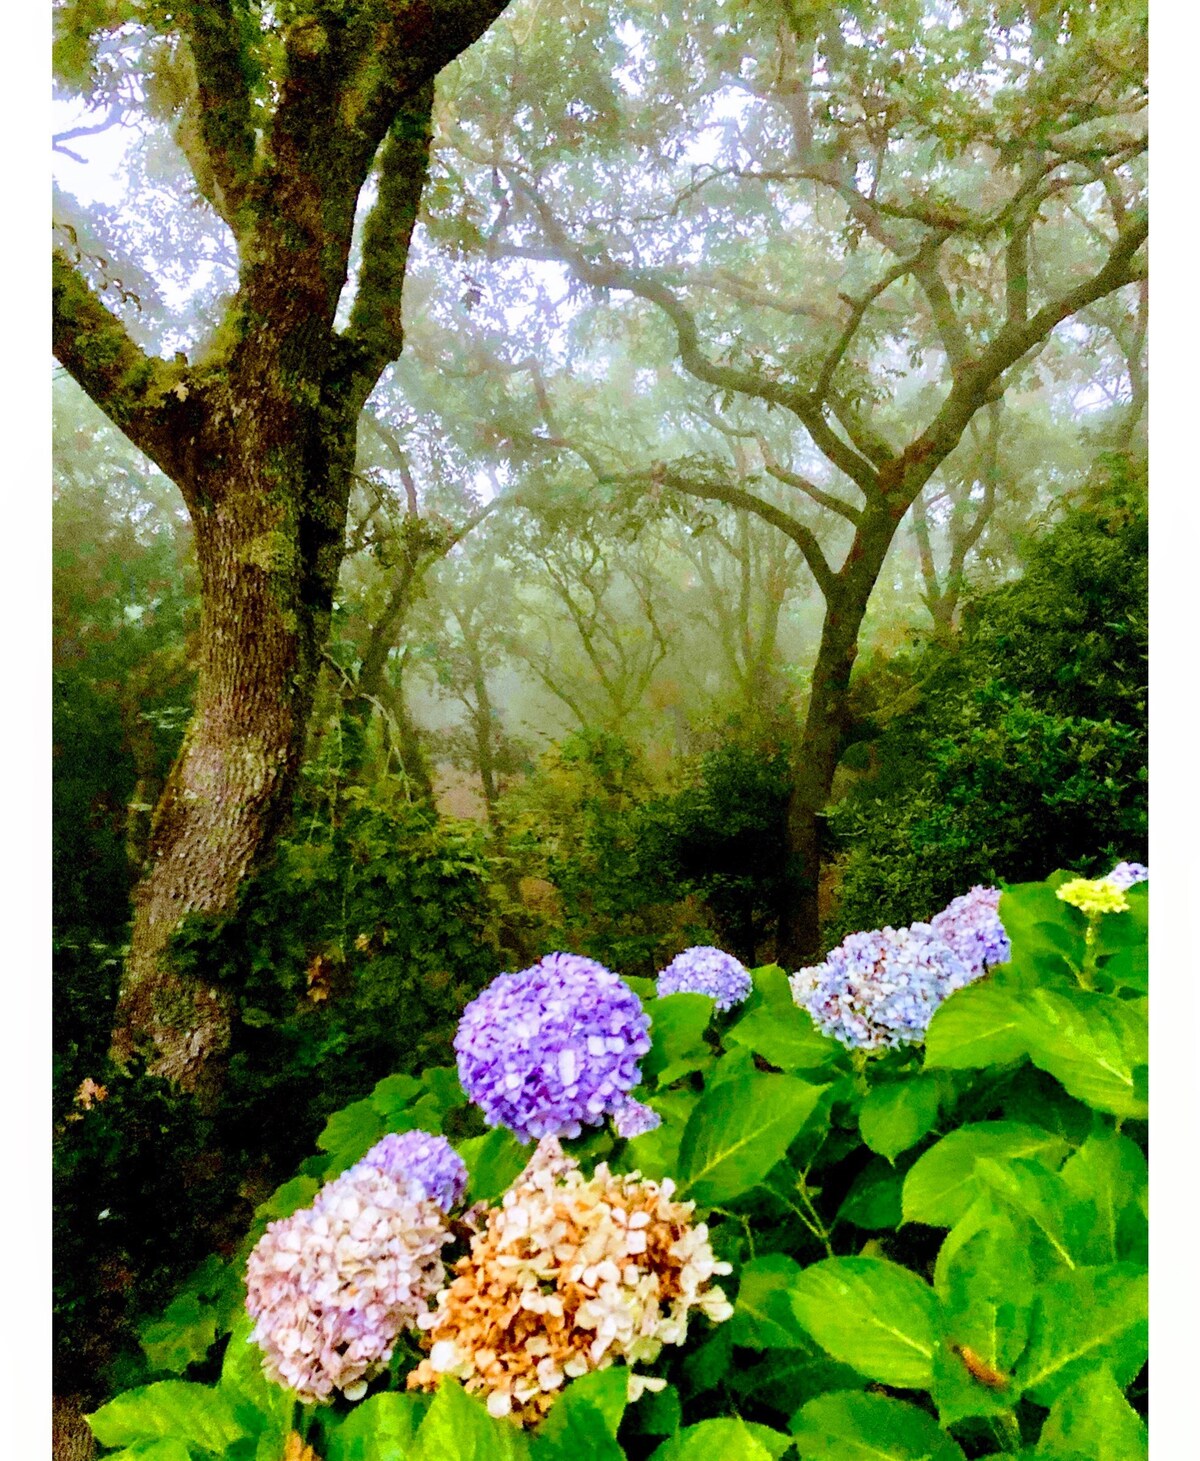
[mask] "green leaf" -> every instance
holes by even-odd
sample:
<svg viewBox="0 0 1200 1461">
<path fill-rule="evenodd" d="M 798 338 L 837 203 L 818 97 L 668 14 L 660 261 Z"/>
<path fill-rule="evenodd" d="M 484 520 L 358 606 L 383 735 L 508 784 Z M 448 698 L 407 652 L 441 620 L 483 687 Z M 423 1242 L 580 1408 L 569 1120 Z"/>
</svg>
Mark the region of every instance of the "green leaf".
<svg viewBox="0 0 1200 1461">
<path fill-rule="evenodd" d="M 758 1257 L 742 1267 L 731 1329 L 734 1343 L 750 1349 L 811 1348 L 807 1333 L 797 1321 L 791 1300 L 790 1288 L 802 1271 L 796 1261 L 781 1252 Z"/>
<path fill-rule="evenodd" d="M 1145 1425 L 1130 1405 L 1110 1371 L 1104 1368 L 1090 1372 L 1061 1394 L 1052 1407 L 1045 1423 L 1034 1454 L 1039 1461 L 1144 1461 L 1148 1454 L 1148 1439 Z"/>
<path fill-rule="evenodd" d="M 731 1368 L 733 1345 L 728 1323 L 717 1328 L 715 1332 L 696 1349 L 684 1357 L 683 1373 L 688 1386 L 697 1393 L 717 1388 L 727 1381 Z"/>
<path fill-rule="evenodd" d="M 992 977 L 964 987 L 947 998 L 934 1014 L 926 1033 L 924 1060 L 926 1066 L 956 1069 L 976 1068 L 1008 1063 L 1027 1054 L 1023 1031 L 1023 1014 L 1011 990 Z"/>
<path fill-rule="evenodd" d="M 890 1230 L 899 1227 L 903 1221 L 902 1200 L 904 1173 L 895 1169 L 886 1159 L 877 1157 L 872 1159 L 854 1181 L 838 1212 L 838 1221 L 848 1221 L 868 1231 Z"/>
<path fill-rule="evenodd" d="M 631 1434 L 650 1436 L 668 1436 L 673 1434 L 681 1427 L 682 1407 L 678 1389 L 672 1384 L 668 1384 L 660 1390 L 645 1390 L 633 1408 L 627 1423 Z"/>
<path fill-rule="evenodd" d="M 1006 1213 L 997 1213 L 994 1220 L 958 1246 L 950 1260 L 939 1269 L 937 1287 L 942 1303 L 942 1339 L 934 1363 L 933 1392 L 943 1424 L 953 1424 L 966 1417 L 993 1415 L 1012 1408 L 1018 1396 L 1010 1375 L 1027 1342 L 1034 1284 L 1031 1262 L 1020 1241 L 1018 1226 Z M 966 1353 L 995 1373 L 986 1379 L 964 1359 Z"/>
<path fill-rule="evenodd" d="M 390 1130 L 393 1121 L 419 1096 L 423 1089 L 422 1082 L 410 1075 L 401 1073 L 391 1075 L 379 1081 L 372 1090 L 370 1100 Z"/>
<path fill-rule="evenodd" d="M 204 1303 L 194 1294 L 182 1294 L 172 1301 L 160 1319 L 144 1325 L 139 1331 L 139 1342 L 152 1368 L 181 1375 L 190 1364 L 202 1360 L 216 1337 L 216 1310 L 213 1305 Z"/>
<path fill-rule="evenodd" d="M 1010 964 L 1017 967 L 1039 953 L 1064 954 L 1078 967 L 1082 964 L 1086 951 L 1085 940 L 1087 921 L 1081 912 L 1057 897 L 1056 889 L 1075 874 L 1057 872 L 1045 881 L 1014 885 L 1003 890 L 999 907 L 999 916 L 1012 945 Z"/>
<path fill-rule="evenodd" d="M 411 1461 L 524 1461 L 531 1455 L 527 1436 L 509 1420 L 496 1420 L 489 1415 L 482 1402 L 467 1394 L 458 1382 L 442 1377 L 433 1402 L 424 1416 L 409 1454 Z"/>
<path fill-rule="evenodd" d="M 902 1196 L 904 1221 L 950 1227 L 966 1212 L 980 1189 L 974 1173 L 976 1161 L 982 1157 L 1002 1162 L 1019 1158 L 1034 1158 L 1056 1168 L 1068 1152 L 1067 1144 L 1059 1137 L 1038 1127 L 1012 1122 L 1000 1121 L 966 1124 L 941 1139 L 918 1159 L 905 1178 Z"/>
<path fill-rule="evenodd" d="M 321 1186 L 315 1177 L 302 1175 L 293 1178 L 283 1184 L 263 1203 L 255 1211 L 255 1219 L 260 1222 L 286 1218 L 310 1203 Z"/>
<path fill-rule="evenodd" d="M 387 1131 L 387 1124 L 370 1098 L 364 1098 L 332 1114 L 317 1138 L 317 1146 L 331 1155 L 327 1170 L 332 1173 L 342 1171 L 360 1159 Z"/>
<path fill-rule="evenodd" d="M 806 1404 L 792 1419 L 791 1428 L 802 1461 L 901 1461 L 963 1461 L 963 1451 L 930 1415 L 911 1404 L 885 1396 L 852 1391 L 819 1396 Z"/>
<path fill-rule="evenodd" d="M 1091 1135 L 1067 1161 L 1060 1174 L 1065 1185 L 1079 1201 L 1086 1203 L 1092 1217 L 1082 1241 L 1081 1258 L 1087 1264 L 1103 1264 L 1127 1260 L 1144 1264 L 1147 1260 L 1147 1207 L 1148 1177 L 1146 1157 L 1128 1137 L 1109 1130 Z"/>
<path fill-rule="evenodd" d="M 749 1049 L 771 1064 L 787 1071 L 817 1069 L 832 1063 L 842 1052 L 842 1046 L 817 1029 L 808 1013 L 791 1004 L 787 1010 L 765 1004 L 744 1014 L 723 1036 L 726 1041 Z"/>
<path fill-rule="evenodd" d="M 419 1104 L 423 1105 L 428 1101 L 440 1118 L 449 1112 L 467 1104 L 467 1096 L 462 1087 L 456 1065 L 428 1068 L 420 1076 L 426 1093 Z M 440 1120 L 431 1129 L 435 1132 L 440 1130 Z"/>
<path fill-rule="evenodd" d="M 99 1444 L 111 1447 L 129 1446 L 141 1441 L 171 1439 L 220 1455 L 231 1445 L 249 1433 L 236 1417 L 232 1398 L 212 1387 L 176 1380 L 167 1380 L 124 1392 L 86 1418 Z"/>
<path fill-rule="evenodd" d="M 747 1422 L 735 1416 L 704 1421 L 681 1430 L 653 1452 L 651 1461 L 772 1461 L 782 1455 L 789 1445 L 789 1438 L 765 1426 Z"/>
<path fill-rule="evenodd" d="M 1109 996 L 1082 991 L 1032 990 L 1021 999 L 1026 1012 L 1026 1040 L 1030 1056 L 1035 1064 L 1056 1078 L 1071 1095 L 1097 1109 L 1122 1117 L 1145 1117 L 1149 1110 L 1136 1080 L 1137 1071 L 1147 1063 L 1147 1024 L 1143 1012 L 1129 1003 Z"/>
<path fill-rule="evenodd" d="M 192 1453 L 184 1442 L 174 1439 L 162 1439 L 154 1441 L 140 1442 L 131 1447 L 108 1453 L 103 1461 L 192 1461 Z"/>
<path fill-rule="evenodd" d="M 913 1146 L 933 1128 L 938 1118 L 941 1088 L 935 1079 L 912 1076 L 889 1084 L 877 1086 L 868 1093 L 859 1111 L 859 1123 L 864 1142 L 870 1149 L 891 1161 L 900 1153 Z"/>
<path fill-rule="evenodd" d="M 243 1309 L 232 1329 L 222 1362 L 219 1391 L 232 1405 L 239 1424 L 251 1435 L 274 1434 L 282 1439 L 288 1430 L 292 1411 L 293 1397 L 290 1391 L 267 1378 L 262 1367 L 262 1350 L 249 1338 L 255 1323 Z"/>
<path fill-rule="evenodd" d="M 482 1201 L 494 1204 L 528 1163 L 532 1152 L 528 1147 L 520 1143 L 512 1133 L 503 1128 L 497 1128 L 482 1136 L 467 1138 L 456 1143 L 456 1149 L 467 1166 L 469 1177 L 468 1195 L 471 1202 Z"/>
<path fill-rule="evenodd" d="M 1040 1290 L 1035 1301 L 1028 1347 L 1017 1370 L 1016 1384 L 1039 1404 L 1050 1405 L 1092 1369 L 1105 1364 L 1112 1369 L 1118 1383 L 1125 1386 L 1136 1376 L 1146 1358 L 1147 1322 L 1147 1286 L 1145 1270 L 1129 1263 L 1079 1269 Z"/>
<path fill-rule="evenodd" d="M 704 1094 L 688 1121 L 679 1150 L 679 1181 L 687 1196 L 709 1206 L 733 1199 L 758 1184 L 785 1155 L 788 1147 L 815 1108 L 825 1088 L 786 1075 L 754 1073 L 716 1085 Z"/>
<path fill-rule="evenodd" d="M 1035 1162 L 1018 1160 L 1003 1164 L 981 1157 L 975 1168 L 977 1179 L 1001 1201 L 1019 1213 L 1037 1240 L 1030 1254 L 1035 1259 L 1038 1278 L 1058 1276 L 1055 1270 L 1060 1267 L 1072 1271 L 1082 1260 L 1082 1246 L 1091 1217 L 1086 1205 L 1075 1199 L 1058 1174 Z"/>
<path fill-rule="evenodd" d="M 358 1404 L 347 1414 L 326 1427 L 322 1451 L 325 1461 L 398 1461 L 409 1454 L 414 1445 L 417 1432 L 431 1403 L 428 1396 L 390 1391 L 371 1396 Z"/>
<path fill-rule="evenodd" d="M 705 1059 L 711 1054 L 703 1036 L 712 1017 L 714 1002 L 710 996 L 680 992 L 650 1001 L 646 1008 L 651 1018 L 651 1049 L 643 1059 L 642 1068 L 645 1078 L 654 1081 L 669 1067 L 674 1067 L 673 1080 L 692 1067 L 687 1061 Z"/>
<path fill-rule="evenodd" d="M 539 1434 L 550 1438 L 572 1436 L 579 1438 L 591 1427 L 608 1437 L 615 1439 L 627 1406 L 630 1372 L 625 1365 L 615 1365 L 604 1370 L 592 1372 L 570 1382 L 539 1428 Z"/>
<path fill-rule="evenodd" d="M 797 1318 L 816 1342 L 837 1360 L 882 1383 L 905 1388 L 929 1388 L 938 1329 L 938 1300 L 930 1286 L 913 1271 L 884 1259 L 866 1257 L 830 1258 L 805 1268 L 792 1287 L 792 1300 Z"/>
<path fill-rule="evenodd" d="M 838 1363 L 813 1347 L 809 1350 L 775 1350 L 757 1363 L 746 1366 L 738 1365 L 730 1384 L 737 1395 L 752 1395 L 757 1402 L 788 1416 L 814 1396 L 828 1392 L 865 1387 L 868 1381 L 849 1366 Z"/>
</svg>

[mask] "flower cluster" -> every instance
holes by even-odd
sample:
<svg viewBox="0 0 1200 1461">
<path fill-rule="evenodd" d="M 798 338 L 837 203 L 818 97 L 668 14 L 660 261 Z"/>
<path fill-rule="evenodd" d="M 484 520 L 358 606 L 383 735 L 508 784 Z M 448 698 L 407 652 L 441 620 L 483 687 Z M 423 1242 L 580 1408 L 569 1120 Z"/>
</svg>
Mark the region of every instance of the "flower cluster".
<svg viewBox="0 0 1200 1461">
<path fill-rule="evenodd" d="M 471 1245 L 471 1253 L 454 1266 L 455 1278 L 438 1296 L 437 1310 L 420 1320 L 430 1354 L 408 1377 L 408 1388 L 434 1389 L 443 1374 L 460 1378 L 468 1391 L 485 1394 L 489 1413 L 533 1424 L 548 1411 L 564 1381 L 621 1360 L 630 1366 L 654 1360 L 664 1344 L 683 1344 L 694 1310 L 718 1323 L 730 1317 L 733 1309 L 712 1277 L 730 1272 L 730 1265 L 715 1261 L 705 1225 L 690 1223 L 694 1204 L 672 1201 L 673 1184 L 611 1174 L 604 1163 L 586 1180 L 575 1161 L 564 1156 L 557 1140 L 548 1136 Z M 631 1375 L 631 1398 L 656 1382 Z"/>
<path fill-rule="evenodd" d="M 1123 891 L 1136 884 L 1148 880 L 1149 876 L 1149 870 L 1145 865 L 1133 862 L 1121 861 L 1108 875 L 1107 880 Z"/>
<path fill-rule="evenodd" d="M 1080 910 L 1090 919 L 1103 914 L 1127 911 L 1129 906 L 1124 889 L 1110 878 L 1091 880 L 1077 877 L 1061 885 L 1056 891 L 1057 897 Z"/>
<path fill-rule="evenodd" d="M 1011 944 L 999 916 L 1000 889 L 976 885 L 965 894 L 955 898 L 939 913 L 930 920 L 930 926 L 975 976 L 990 966 L 1007 962 L 1011 953 Z"/>
<path fill-rule="evenodd" d="M 922 1041 L 933 1012 L 950 993 L 970 982 L 980 971 L 972 970 L 928 924 L 916 923 L 907 928 L 852 933 L 818 965 L 797 971 L 789 980 L 795 1002 L 808 1011 L 820 1029 L 849 1047 L 868 1050 Z"/>
<path fill-rule="evenodd" d="M 737 959 L 715 947 L 699 946 L 684 949 L 658 974 L 656 988 L 659 997 L 677 993 L 695 993 L 713 997 L 717 1011 L 724 1011 L 744 1001 L 752 991 L 752 982 L 749 973 Z"/>
<path fill-rule="evenodd" d="M 550 1135 L 578 1136 L 583 1124 L 600 1124 L 606 1114 L 625 1107 L 628 1092 L 640 1081 L 639 1060 L 650 1049 L 649 1021 L 636 994 L 618 976 L 593 960 L 565 953 L 552 953 L 524 972 L 499 975 L 464 1011 L 454 1042 L 462 1086 L 492 1126 L 503 1125 L 524 1141 Z"/>
<path fill-rule="evenodd" d="M 270 1224 L 251 1254 L 247 1266 L 247 1309 L 256 1322 L 251 1337 L 264 1350 L 263 1369 L 272 1380 L 291 1388 L 303 1402 L 325 1401 L 338 1389 L 350 1400 L 361 1398 L 369 1381 L 386 1366 L 398 1334 L 424 1314 L 446 1277 L 440 1252 L 451 1236 L 438 1202 L 364 1160 L 321 1189 L 311 1206 Z"/>
<path fill-rule="evenodd" d="M 390 1134 L 381 1139 L 350 1171 L 355 1172 L 365 1167 L 377 1168 L 406 1190 L 411 1197 L 432 1199 L 445 1214 L 462 1201 L 468 1186 L 468 1173 L 464 1162 L 445 1138 L 417 1130 L 411 1130 L 401 1134 Z"/>
</svg>

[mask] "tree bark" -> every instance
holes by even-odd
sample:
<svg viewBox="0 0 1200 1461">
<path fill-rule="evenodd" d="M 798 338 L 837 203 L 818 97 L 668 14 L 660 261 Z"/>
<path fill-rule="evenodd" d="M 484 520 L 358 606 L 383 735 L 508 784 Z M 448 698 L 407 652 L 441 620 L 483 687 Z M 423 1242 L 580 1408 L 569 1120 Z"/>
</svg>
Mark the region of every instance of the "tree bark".
<svg viewBox="0 0 1200 1461">
<path fill-rule="evenodd" d="M 144 1053 L 149 1069 L 200 1095 L 216 1092 L 230 1041 L 234 992 L 173 968 L 168 946 L 188 917 L 230 913 L 242 884 L 265 860 L 290 809 L 340 566 L 359 412 L 383 370 L 402 349 L 401 289 L 428 161 L 434 76 L 482 33 L 503 8 L 503 0 L 381 0 L 350 18 L 338 0 L 316 0 L 270 38 L 246 25 L 238 7 L 206 0 L 179 0 L 172 23 L 195 61 L 197 123 L 187 155 L 200 191 L 231 229 L 239 247 L 240 280 L 213 345 L 200 364 L 168 363 L 140 350 L 70 258 L 55 253 L 53 353 L 103 411 L 179 485 L 195 527 L 201 594 L 200 662 L 193 718 L 154 815 L 145 874 L 136 891 L 134 926 L 114 1021 L 112 1054 L 121 1065 Z M 363 229 L 363 258 L 348 328 L 334 327 L 338 302 L 346 282 L 357 200 L 373 171 L 378 195 Z M 253 78 L 265 68 L 271 84 L 252 96 Z"/>
<path fill-rule="evenodd" d="M 819 883 L 822 865 L 822 821 L 850 720 L 849 693 L 861 627 L 872 590 L 900 521 L 886 505 L 869 504 L 850 552 L 829 591 L 805 719 L 794 761 L 788 807 L 786 861 L 777 926 L 776 961 L 792 971 L 820 955 Z"/>
<path fill-rule="evenodd" d="M 154 816 L 146 872 L 136 891 L 133 934 L 114 1027 L 112 1054 L 123 1065 L 144 1045 L 154 1051 L 152 1069 L 188 1088 L 198 1088 L 205 1072 L 215 1081 L 230 1034 L 230 994 L 203 980 L 182 979 L 167 956 L 168 943 L 191 915 L 221 915 L 233 908 L 239 888 L 266 856 L 291 806 L 340 564 L 354 420 L 298 405 L 279 389 L 276 374 L 241 394 L 243 409 L 228 405 L 232 429 L 211 443 L 192 490 L 201 597 L 198 679 L 193 719 Z"/>
</svg>

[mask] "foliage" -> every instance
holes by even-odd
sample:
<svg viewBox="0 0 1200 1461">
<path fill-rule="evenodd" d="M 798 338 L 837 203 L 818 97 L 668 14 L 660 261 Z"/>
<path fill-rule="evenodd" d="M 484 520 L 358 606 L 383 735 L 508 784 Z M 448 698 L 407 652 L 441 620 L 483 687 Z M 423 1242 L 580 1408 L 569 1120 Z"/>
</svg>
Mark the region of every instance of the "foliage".
<svg viewBox="0 0 1200 1461">
<path fill-rule="evenodd" d="M 967 884 L 1041 876 L 1051 866 L 1067 864 L 1104 873 L 1120 858 L 1144 858 L 1146 845 L 1147 689 L 1147 528 L 1144 469 L 1126 457 L 1103 459 L 1088 490 L 1048 532 L 1029 546 L 1026 570 L 1018 581 L 978 595 L 970 602 L 959 644 L 932 644 L 865 678 L 858 693 L 876 699 L 875 720 L 884 722 L 888 705 L 908 706 L 887 719 L 870 752 L 876 769 L 856 784 L 829 819 L 847 855 L 836 916 L 825 932 L 828 943 L 869 921 L 899 925 L 928 915 Z"/>
<path fill-rule="evenodd" d="M 791 747 L 783 737 L 749 739 L 733 735 L 700 756 L 689 781 L 673 796 L 659 800 L 649 811 L 657 860 L 669 877 L 704 900 L 724 944 L 746 962 L 754 962 L 777 917 L 782 890 L 781 847 L 785 846 Z"/>
<path fill-rule="evenodd" d="M 317 756 L 274 864 L 251 886 L 235 916 L 218 922 L 193 921 L 175 943 L 179 966 L 207 977 L 236 979 L 242 994 L 240 1017 L 220 1108 L 203 1114 L 151 1077 L 119 1075 L 105 1067 L 102 1043 L 88 1066 L 66 1063 L 56 1114 L 56 1360 L 61 1385 L 84 1383 L 89 1367 L 118 1349 L 136 1315 L 160 1304 L 166 1292 L 215 1245 L 236 1243 L 263 1194 L 309 1150 L 333 1110 L 364 1096 L 384 1074 L 444 1065 L 461 1006 L 500 968 L 490 867 L 479 827 L 439 820 L 428 808 L 407 803 L 402 786 L 382 780 L 369 792 L 341 784 L 329 757 Z M 73 1107 L 70 1091 L 86 1075 L 102 1080 L 107 1097 L 83 1109 Z M 102 1039 L 115 993 L 115 969 L 101 970 L 108 1005 L 94 1018 Z M 76 966 L 80 984 L 94 975 L 97 954 Z"/>
<path fill-rule="evenodd" d="M 611 966 L 650 975 L 684 944 L 703 942 L 704 929 L 676 907 L 679 895 L 663 869 L 645 810 L 650 790 L 649 771 L 635 746 L 612 732 L 585 729 L 571 734 L 542 756 L 530 779 L 507 794 L 502 803 L 506 853 L 521 872 L 552 884 L 552 900 L 537 935 L 540 953 L 563 947 L 575 948 Z"/>
<path fill-rule="evenodd" d="M 856 1056 L 814 1029 L 776 967 L 755 969 L 752 999 L 724 1018 L 698 995 L 648 1000 L 654 1043 L 638 1093 L 664 1116 L 659 1129 L 625 1143 L 602 1131 L 569 1144 L 587 1169 L 597 1161 L 677 1181 L 681 1197 L 696 1200 L 718 1254 L 734 1263 L 735 1311 L 730 1323 L 694 1333 L 682 1353 L 668 1348 L 653 1367 L 667 1388 L 628 1403 L 620 1367 L 569 1382 L 546 1421 L 532 1433 L 490 1418 L 480 1403 L 446 1380 L 432 1400 L 403 1390 L 410 1352 L 362 1404 L 317 1407 L 296 1417 L 285 1393 L 263 1381 L 245 1322 L 219 1303 L 177 1304 L 153 1330 L 157 1354 L 169 1355 L 172 1322 L 198 1364 L 191 1379 L 162 1379 L 117 1396 L 91 1418 L 104 1444 L 177 1459 L 278 1454 L 297 1424 L 320 1457 L 495 1458 L 540 1461 L 583 1455 L 613 1461 L 703 1461 L 706 1457 L 889 1458 L 962 1461 L 1020 1452 L 1051 1461 L 1146 1456 L 1144 1364 L 1146 1357 L 1146 885 L 1128 891 L 1129 911 L 1087 917 L 1056 895 L 1069 873 L 1005 889 L 1000 912 L 1014 946 L 1011 962 L 949 997 L 934 1017 L 925 1048 Z M 371 1098 L 332 1118 L 320 1142 L 326 1151 L 258 1210 L 258 1225 L 309 1200 L 316 1187 L 388 1129 L 438 1128 L 464 1100 L 450 1070 L 382 1081 Z M 512 1137 L 454 1137 L 478 1191 L 493 1198 L 523 1160 Z"/>
</svg>

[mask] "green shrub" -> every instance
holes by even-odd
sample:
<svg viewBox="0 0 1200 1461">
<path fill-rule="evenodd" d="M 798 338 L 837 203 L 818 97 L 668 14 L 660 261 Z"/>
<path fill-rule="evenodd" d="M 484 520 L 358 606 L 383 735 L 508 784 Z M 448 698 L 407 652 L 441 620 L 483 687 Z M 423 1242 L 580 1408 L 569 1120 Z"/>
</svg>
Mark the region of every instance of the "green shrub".
<svg viewBox="0 0 1200 1461">
<path fill-rule="evenodd" d="M 432 1398 L 405 1392 L 410 1347 L 364 1401 L 299 1409 L 262 1375 L 238 1310 L 238 1280 L 252 1235 L 227 1267 L 206 1266 L 143 1337 L 161 1379 L 118 1396 L 91 1418 L 98 1437 L 109 1447 L 164 1446 L 175 1460 L 279 1455 L 298 1426 L 322 1458 L 555 1461 L 582 1456 L 635 1461 L 889 1456 L 894 1461 L 967 1461 L 1013 1453 L 1051 1461 L 1146 1457 L 1146 886 L 1130 890 L 1127 910 L 1088 917 L 1056 895 L 1069 873 L 1006 889 L 999 909 L 1012 943 L 1012 960 L 944 1000 L 921 1047 L 853 1052 L 818 1032 L 777 968 L 756 969 L 751 999 L 723 1017 L 694 994 L 652 1000 L 650 985 L 634 980 L 653 1018 L 653 1043 L 638 1093 L 664 1117 L 659 1129 L 624 1143 L 603 1128 L 566 1144 L 588 1172 L 598 1160 L 657 1179 L 670 1175 L 708 1224 L 716 1253 L 732 1264 L 733 1318 L 716 1327 L 695 1319 L 685 1342 L 642 1366 L 667 1387 L 630 1405 L 621 1368 L 568 1382 L 545 1423 L 531 1433 L 494 1419 L 451 1380 Z M 467 1135 L 454 1071 L 437 1069 L 418 1081 L 390 1080 L 326 1124 L 319 1154 L 257 1211 L 256 1228 L 309 1202 L 318 1184 L 361 1156 L 384 1130 L 443 1129 L 456 1141 L 477 1190 L 493 1202 L 525 1157 L 510 1137 Z"/>
<path fill-rule="evenodd" d="M 861 679 L 857 692 L 886 724 L 872 747 L 873 768 L 830 813 L 830 825 L 845 855 L 838 908 L 825 931 L 829 945 L 854 928 L 928 918 L 969 884 L 1041 877 L 1050 867 L 1067 865 L 1101 873 L 1123 858 L 1145 860 L 1147 829 L 1147 528 L 1144 480 L 1126 458 L 1108 458 L 1084 497 L 1031 550 L 1021 579 L 980 595 L 967 605 L 960 642 L 949 647 L 932 644 Z"/>
<path fill-rule="evenodd" d="M 428 807 L 408 803 L 400 786 L 382 781 L 370 790 L 338 786 L 318 763 L 298 800 L 293 831 L 283 839 L 273 863 L 248 888 L 235 915 L 219 921 L 192 920 L 176 941 L 173 954 L 182 969 L 222 983 L 237 994 L 238 1016 L 220 1103 L 203 1114 L 189 1098 L 172 1097 L 159 1079 L 115 1074 L 105 1062 L 120 953 L 103 945 L 63 948 L 77 1005 L 63 1011 L 67 1023 L 91 1023 L 92 1045 L 66 1047 L 60 1057 L 55 1148 L 55 1257 L 56 1375 L 61 1389 L 95 1391 L 97 1368 L 114 1360 L 128 1372 L 130 1325 L 218 1244 L 230 1247 L 244 1234 L 258 1200 L 309 1151 L 331 1111 L 365 1095 L 384 1074 L 445 1064 L 460 1009 L 500 968 L 491 872 L 482 828 L 440 819 Z M 104 1085 L 108 1096 L 82 1113 L 71 1097 L 85 1075 Z"/>
</svg>

